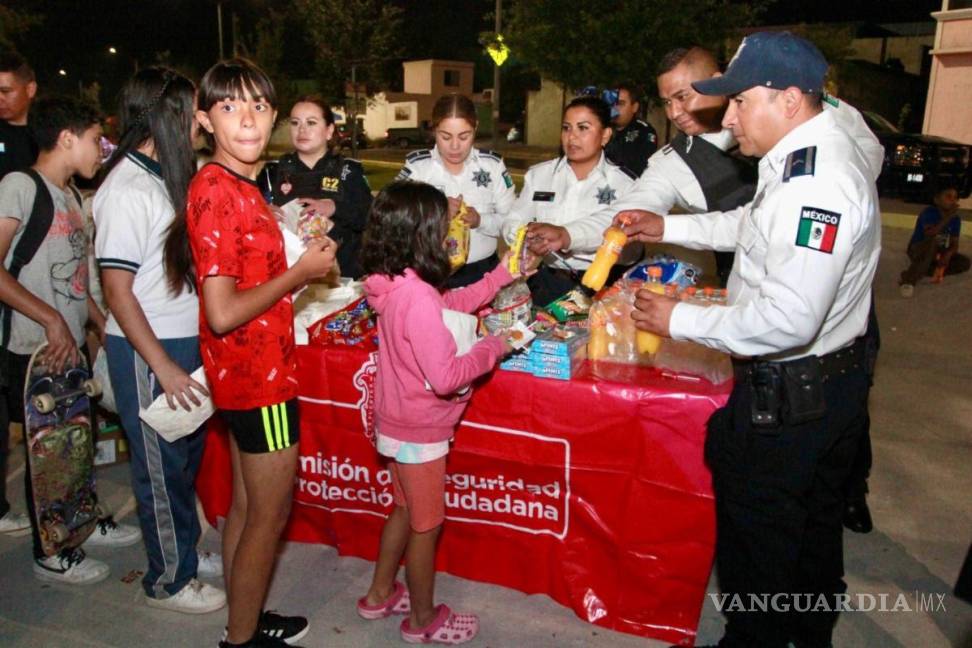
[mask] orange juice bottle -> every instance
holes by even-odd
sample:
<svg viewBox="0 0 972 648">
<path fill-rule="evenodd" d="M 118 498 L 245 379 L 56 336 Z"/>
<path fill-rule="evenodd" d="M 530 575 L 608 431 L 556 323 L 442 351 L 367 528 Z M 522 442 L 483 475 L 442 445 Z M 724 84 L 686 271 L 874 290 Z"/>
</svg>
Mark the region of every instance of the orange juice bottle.
<svg viewBox="0 0 972 648">
<path fill-rule="evenodd" d="M 586 271 L 582 279 L 582 284 L 595 291 L 600 290 L 606 282 L 611 269 L 618 259 L 627 240 L 626 234 L 620 228 L 612 227 L 605 232 L 603 241 L 596 254 L 595 258 Z"/>
<path fill-rule="evenodd" d="M 657 352 L 661 342 L 661 338 L 656 334 L 638 329 L 636 335 L 636 342 L 639 353 L 653 354 Z M 661 281 L 662 269 L 657 266 L 652 266 L 648 268 L 648 280 L 643 288 L 659 294 L 665 294 L 665 288 Z"/>
</svg>

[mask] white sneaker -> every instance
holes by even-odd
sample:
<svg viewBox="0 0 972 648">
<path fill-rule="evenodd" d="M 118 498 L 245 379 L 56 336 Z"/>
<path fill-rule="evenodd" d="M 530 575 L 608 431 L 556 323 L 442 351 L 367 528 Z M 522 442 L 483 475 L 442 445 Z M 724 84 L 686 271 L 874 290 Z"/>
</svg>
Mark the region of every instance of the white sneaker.
<svg viewBox="0 0 972 648">
<path fill-rule="evenodd" d="M 4 516 L 0 517 L 0 533 L 16 536 L 26 535 L 29 531 L 30 527 L 30 521 L 27 515 L 14 513 L 13 511 L 8 511 Z"/>
<path fill-rule="evenodd" d="M 196 579 L 192 579 L 179 592 L 164 599 L 153 598 L 146 596 L 146 602 L 149 606 L 172 611 L 190 614 L 200 614 L 212 612 L 222 608 L 226 605 L 226 596 L 223 590 L 204 583 Z"/>
<path fill-rule="evenodd" d="M 198 560 L 197 573 L 198 577 L 217 578 L 223 576 L 223 567 L 221 554 L 207 551 L 197 551 Z"/>
<path fill-rule="evenodd" d="M 103 562 L 87 557 L 81 548 L 73 548 L 62 552 L 56 555 L 34 560 L 33 571 L 36 578 L 47 581 L 77 585 L 92 584 L 105 579 L 109 574 L 109 566 Z"/>
<path fill-rule="evenodd" d="M 900 293 L 903 298 L 913 298 L 915 288 L 913 284 L 904 283 L 900 285 Z"/>
<path fill-rule="evenodd" d="M 113 516 L 108 516 L 98 521 L 95 529 L 85 542 L 85 546 L 112 547 L 125 547 L 138 543 L 142 537 L 141 531 L 135 526 L 124 524 L 119 524 L 114 521 Z"/>
</svg>

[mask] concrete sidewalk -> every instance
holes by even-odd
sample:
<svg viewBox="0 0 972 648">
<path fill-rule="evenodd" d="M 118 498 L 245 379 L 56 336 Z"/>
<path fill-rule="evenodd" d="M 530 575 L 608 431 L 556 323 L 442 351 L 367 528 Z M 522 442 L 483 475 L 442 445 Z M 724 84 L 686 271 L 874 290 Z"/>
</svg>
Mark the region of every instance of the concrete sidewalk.
<svg viewBox="0 0 972 648">
<path fill-rule="evenodd" d="M 851 594 L 886 595 L 890 607 L 901 593 L 915 607 L 915 592 L 944 595 L 943 607 L 932 611 L 844 613 L 837 627 L 834 646 L 847 648 L 972 646 L 972 607 L 949 594 L 972 537 L 972 349 L 967 336 L 972 327 L 972 274 L 947 278 L 943 285 L 918 284 L 913 300 L 899 298 L 895 279 L 903 266 L 908 230 L 885 227 L 882 261 L 875 284 L 883 344 L 871 406 L 875 457 L 870 498 L 876 529 L 870 535 L 845 535 L 847 579 Z M 111 564 L 111 578 L 90 587 L 51 586 L 32 578 L 29 538 L 0 537 L 0 645 L 11 648 L 84 646 L 157 648 L 215 646 L 226 620 L 226 611 L 195 617 L 150 609 L 140 601 L 138 578 L 129 584 L 121 580 L 133 571 L 145 568 L 141 545 L 113 551 L 94 549 L 90 554 Z M 292 543 L 283 546 L 268 606 L 309 616 L 313 628 L 302 645 L 353 648 L 401 645 L 395 621 L 364 622 L 355 615 L 354 602 L 368 587 L 372 564 L 360 559 L 338 557 L 330 547 Z M 438 599 L 481 614 L 483 631 L 470 646 L 498 648 L 527 646 L 587 648 L 667 645 L 590 626 L 547 597 L 469 581 L 443 574 L 438 579 Z M 135 522 L 126 464 L 99 471 L 101 495 L 125 522 Z M 721 636 L 722 618 L 708 598 L 699 624 L 699 643 L 712 643 Z M 22 477 L 23 451 L 16 448 L 9 473 L 11 500 L 16 510 L 23 510 Z M 210 528 L 203 537 L 203 548 L 219 550 L 218 533 Z"/>
</svg>

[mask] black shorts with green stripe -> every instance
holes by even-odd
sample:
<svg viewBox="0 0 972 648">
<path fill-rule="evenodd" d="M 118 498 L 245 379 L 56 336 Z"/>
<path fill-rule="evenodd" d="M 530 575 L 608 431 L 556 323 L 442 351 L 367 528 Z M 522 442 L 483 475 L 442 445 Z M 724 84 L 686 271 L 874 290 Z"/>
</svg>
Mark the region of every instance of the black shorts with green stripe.
<svg viewBox="0 0 972 648">
<path fill-rule="evenodd" d="M 279 451 L 297 444 L 299 437 L 299 419 L 297 398 L 274 405 L 245 410 L 219 410 L 236 441 L 240 451 L 253 454 Z"/>
</svg>

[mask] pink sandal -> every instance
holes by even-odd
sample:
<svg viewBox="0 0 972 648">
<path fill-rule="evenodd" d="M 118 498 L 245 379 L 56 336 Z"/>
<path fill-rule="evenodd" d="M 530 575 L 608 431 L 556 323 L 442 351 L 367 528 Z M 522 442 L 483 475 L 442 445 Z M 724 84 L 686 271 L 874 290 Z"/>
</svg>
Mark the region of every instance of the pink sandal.
<svg viewBox="0 0 972 648">
<path fill-rule="evenodd" d="M 401 637 L 406 643 L 421 644 L 435 643 L 449 645 L 454 645 L 464 643 L 474 638 L 479 631 L 479 621 L 478 616 L 471 614 L 454 614 L 447 605 L 442 604 L 436 607 L 437 613 L 435 619 L 423 628 L 413 630 L 410 625 L 410 618 L 402 620 L 400 630 Z"/>
<path fill-rule="evenodd" d="M 363 618 L 369 620 L 376 620 L 386 618 L 392 615 L 410 614 L 411 610 L 409 592 L 401 582 L 396 581 L 391 595 L 382 603 L 371 605 L 367 604 L 367 597 L 360 598 L 357 603 L 357 613 Z"/>
</svg>

